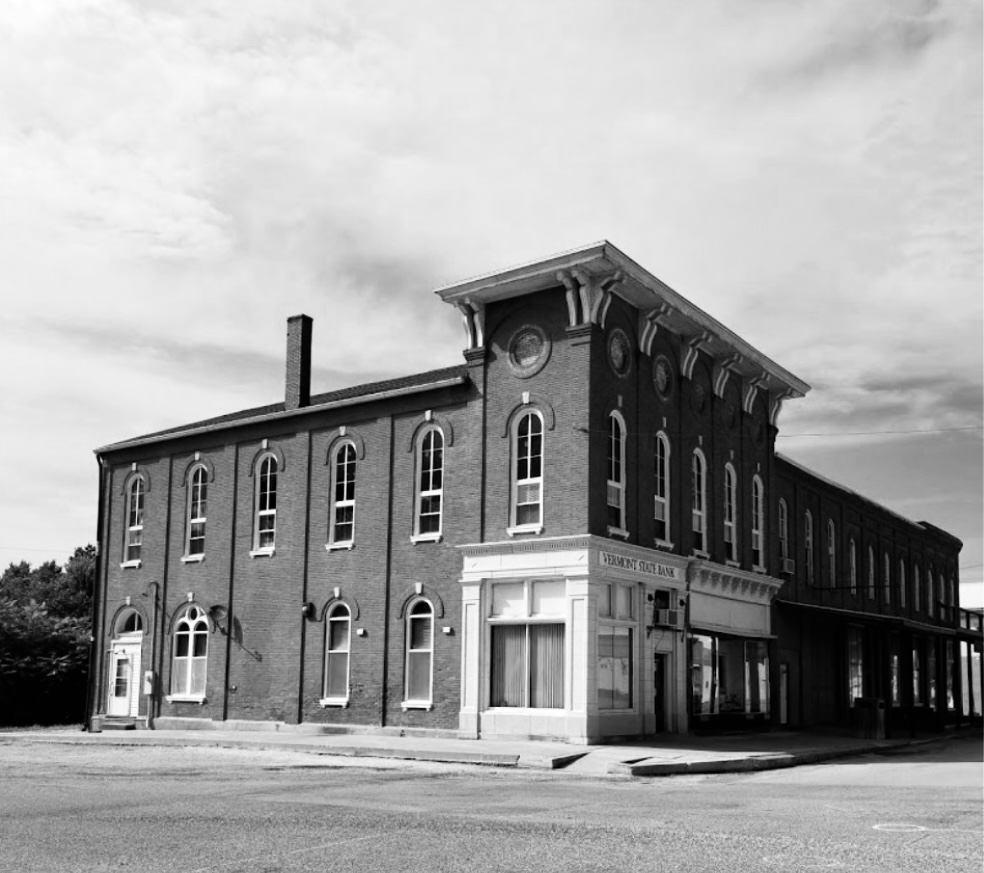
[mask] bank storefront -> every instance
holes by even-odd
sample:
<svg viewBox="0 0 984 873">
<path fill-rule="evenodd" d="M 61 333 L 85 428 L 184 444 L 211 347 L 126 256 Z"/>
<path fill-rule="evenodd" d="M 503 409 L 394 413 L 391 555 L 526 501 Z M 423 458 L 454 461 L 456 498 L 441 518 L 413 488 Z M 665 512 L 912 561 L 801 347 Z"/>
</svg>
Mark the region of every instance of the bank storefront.
<svg viewBox="0 0 984 873">
<path fill-rule="evenodd" d="M 768 713 L 768 665 L 767 646 L 772 586 L 756 576 L 729 571 L 724 581 L 708 563 L 589 536 L 576 536 L 462 546 L 462 699 L 458 729 L 468 736 L 558 738 L 578 743 L 688 731 L 692 713 L 703 717 L 706 680 L 707 717 L 734 710 L 738 698 L 743 712 Z M 693 659 L 698 645 L 701 666 L 699 703 L 695 704 Z M 696 612 L 703 623 L 688 635 L 690 612 Z M 753 688 L 740 687 L 734 676 L 748 676 Z M 740 640 L 741 654 L 728 640 Z"/>
</svg>

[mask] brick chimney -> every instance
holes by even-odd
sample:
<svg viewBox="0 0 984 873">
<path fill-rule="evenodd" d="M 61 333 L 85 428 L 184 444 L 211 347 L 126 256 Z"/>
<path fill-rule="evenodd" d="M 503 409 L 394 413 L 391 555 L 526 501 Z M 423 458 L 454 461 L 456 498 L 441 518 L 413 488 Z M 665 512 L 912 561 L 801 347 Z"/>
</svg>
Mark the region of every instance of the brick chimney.
<svg viewBox="0 0 984 873">
<path fill-rule="evenodd" d="M 296 315 L 288 318 L 287 325 L 286 381 L 285 386 L 285 409 L 289 411 L 308 406 L 310 402 L 310 388 L 312 319 L 306 315 Z"/>
</svg>

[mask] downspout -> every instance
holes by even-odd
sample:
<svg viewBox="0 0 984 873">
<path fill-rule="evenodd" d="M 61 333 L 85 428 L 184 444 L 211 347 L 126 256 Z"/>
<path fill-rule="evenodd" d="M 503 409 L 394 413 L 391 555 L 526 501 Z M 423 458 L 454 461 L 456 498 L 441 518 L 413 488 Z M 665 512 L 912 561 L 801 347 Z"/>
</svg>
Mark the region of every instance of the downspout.
<svg viewBox="0 0 984 873">
<path fill-rule="evenodd" d="M 301 724 L 304 720 L 304 690 L 306 654 L 307 622 L 308 618 L 306 605 L 308 601 L 310 531 L 311 505 L 312 494 L 313 440 L 310 428 L 307 433 L 307 477 L 303 542 L 301 616 L 299 659 L 298 690 L 298 699 L 296 723 Z"/>
<path fill-rule="evenodd" d="M 106 515 L 104 503 L 107 490 L 106 480 L 107 474 L 102 459 L 97 454 L 96 458 L 99 471 L 97 519 L 96 558 L 93 576 L 93 586 L 90 610 L 90 635 L 87 680 L 87 692 L 83 728 L 86 732 L 91 729 L 99 673 L 101 667 L 98 663 L 98 646 L 100 641 L 97 632 L 97 624 L 101 601 L 100 595 L 103 589 L 100 579 L 104 563 L 104 554 L 105 550 L 103 542 L 104 526 Z"/>
<path fill-rule="evenodd" d="M 227 606 L 226 657 L 225 665 L 222 720 L 227 722 L 229 714 L 230 680 L 232 645 L 235 628 L 235 617 L 233 609 L 235 568 L 237 558 L 236 545 L 237 523 L 239 496 L 238 485 L 239 463 L 239 446 L 237 442 L 233 449 L 233 463 L 232 500 L 230 532 L 229 571 Z"/>
<path fill-rule="evenodd" d="M 388 517 L 386 544 L 384 578 L 382 676 L 380 699 L 381 703 L 380 716 L 380 725 L 386 727 L 387 717 L 389 677 L 389 664 L 391 595 L 392 551 L 394 532 L 394 475 L 395 453 L 395 420 L 390 414 L 388 489 L 387 509 Z"/>
<path fill-rule="evenodd" d="M 685 691 L 686 702 L 683 722 L 684 726 L 683 734 L 689 734 L 692 704 L 692 668 L 689 642 L 691 623 L 691 593 L 696 567 L 696 559 L 690 558 L 687 564 L 685 573 L 686 585 L 685 589 L 686 593 L 684 611 L 683 644 Z"/>
<path fill-rule="evenodd" d="M 164 587 L 166 588 L 168 578 L 171 535 L 171 522 L 173 495 L 173 481 L 174 461 L 172 456 L 168 463 L 167 502 L 166 501 L 163 573 Z M 151 701 L 148 710 L 148 727 L 152 727 L 150 722 L 158 717 L 160 709 L 161 686 L 160 681 L 161 673 L 158 672 L 152 691 Z M 155 637 L 156 635 L 156 617 L 157 613 L 156 604 L 158 591 L 155 591 Z M 161 652 L 163 652 L 163 637 L 164 631 L 162 626 L 161 631 Z"/>
</svg>

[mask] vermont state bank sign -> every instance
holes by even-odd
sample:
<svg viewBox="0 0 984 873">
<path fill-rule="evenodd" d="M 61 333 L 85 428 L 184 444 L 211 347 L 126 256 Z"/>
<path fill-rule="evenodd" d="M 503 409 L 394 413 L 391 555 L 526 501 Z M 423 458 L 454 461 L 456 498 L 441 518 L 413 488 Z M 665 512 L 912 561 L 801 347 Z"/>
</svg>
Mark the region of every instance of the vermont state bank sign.
<svg viewBox="0 0 984 873">
<path fill-rule="evenodd" d="M 666 579 L 680 579 L 678 568 L 658 562 L 621 555 L 606 551 L 599 551 L 600 566 L 625 570 L 647 576 Z"/>
</svg>

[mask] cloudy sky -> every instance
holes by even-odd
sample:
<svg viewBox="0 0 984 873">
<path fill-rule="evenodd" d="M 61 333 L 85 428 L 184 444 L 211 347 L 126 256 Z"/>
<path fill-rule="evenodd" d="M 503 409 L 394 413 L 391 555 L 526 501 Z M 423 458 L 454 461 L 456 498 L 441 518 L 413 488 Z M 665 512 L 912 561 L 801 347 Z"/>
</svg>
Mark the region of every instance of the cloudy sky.
<svg viewBox="0 0 984 873">
<path fill-rule="evenodd" d="M 786 404 L 779 450 L 911 518 L 929 520 L 962 538 L 963 603 L 982 604 L 982 20 L 977 0 L 539 0 L 532 2 L 262 0 L 8 0 L 0 6 L 0 402 L 4 500 L 0 502 L 0 561 L 58 559 L 95 537 L 97 470 L 93 448 L 153 430 L 281 399 L 285 317 L 303 311 L 315 318 L 315 391 L 457 363 L 464 341 L 456 315 L 429 292 L 440 285 L 605 238 L 814 387 L 806 399 Z"/>
</svg>

